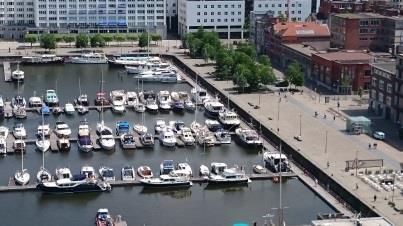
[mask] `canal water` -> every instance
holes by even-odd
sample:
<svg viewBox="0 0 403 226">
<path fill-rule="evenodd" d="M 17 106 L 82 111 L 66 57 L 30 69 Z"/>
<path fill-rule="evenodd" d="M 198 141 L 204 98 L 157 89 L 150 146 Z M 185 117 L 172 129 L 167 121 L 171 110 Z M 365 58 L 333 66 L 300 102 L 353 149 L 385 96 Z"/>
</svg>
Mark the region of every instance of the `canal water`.
<svg viewBox="0 0 403 226">
<path fill-rule="evenodd" d="M 191 188 L 184 190 L 153 191 L 145 190 L 141 187 L 128 187 L 114 188 L 111 193 L 60 195 L 43 195 L 38 192 L 0 193 L 0 213 L 1 225 L 92 225 L 97 208 L 108 208 L 113 215 L 121 214 L 129 225 L 229 225 L 238 222 L 264 222 L 262 216 L 271 211 L 275 216 L 279 201 L 279 184 L 274 184 L 270 181 L 254 181 L 246 187 L 224 188 L 212 188 L 196 184 Z M 199 146 L 173 149 L 162 147 L 157 143 L 153 149 L 143 149 L 128 151 L 120 149 L 119 144 L 114 152 L 106 152 L 80 153 L 74 143 L 68 153 L 45 153 L 45 167 L 53 172 L 57 167 L 68 167 L 76 174 L 83 165 L 88 164 L 98 168 L 104 165 L 114 168 L 116 176 L 120 179 L 120 169 L 126 165 L 132 165 L 136 168 L 141 165 L 149 165 L 157 176 L 160 162 L 165 159 L 171 159 L 177 162 L 188 162 L 196 173 L 201 164 L 210 165 L 211 162 L 225 162 L 229 165 L 244 166 L 247 171 L 251 173 L 253 164 L 261 164 L 262 159 L 256 150 L 247 149 L 234 144 L 205 149 Z M 39 97 L 48 89 L 56 89 L 62 104 L 73 101 L 79 94 L 78 80 L 81 80 L 82 92 L 87 94 L 92 102 L 100 88 L 101 74 L 104 74 L 104 89 L 107 93 L 115 89 L 123 89 L 136 92 L 140 89 L 135 79 L 105 65 L 62 65 L 58 66 L 20 66 L 25 72 L 25 81 L 21 86 L 11 83 L 0 82 L 0 95 L 11 98 L 19 92 L 28 99 L 35 92 Z M 319 213 L 330 213 L 335 211 L 297 179 L 291 179 L 283 183 L 284 212 L 287 223 L 292 225 L 309 223 Z M 152 132 L 156 119 L 180 120 L 189 125 L 195 118 L 200 122 L 204 122 L 203 111 L 199 110 L 196 114 L 187 112 L 180 115 L 173 113 L 145 114 L 145 124 Z M 80 121 L 86 119 L 94 130 L 100 115 L 96 110 L 84 116 L 46 116 L 45 120 L 53 127 L 56 120 L 62 120 L 67 122 L 75 135 Z M 0 158 L 0 185 L 7 185 L 10 178 L 21 166 L 21 155 L 9 155 Z M 36 173 L 42 162 L 41 154 L 31 145 L 24 156 L 24 166 L 31 174 L 31 182 L 35 181 Z M 109 110 L 104 113 L 105 123 L 114 128 L 115 121 L 126 120 L 132 124 L 141 122 L 141 114 L 129 110 L 124 115 L 116 115 Z M 187 83 L 175 84 L 152 84 L 144 83 L 144 90 L 153 90 L 186 91 L 190 92 L 191 87 Z M 29 113 L 27 119 L 18 121 L 25 125 L 29 138 L 34 138 L 37 126 L 41 123 L 41 116 L 36 113 Z M 0 124 L 11 128 L 17 121 L 4 119 Z"/>
</svg>

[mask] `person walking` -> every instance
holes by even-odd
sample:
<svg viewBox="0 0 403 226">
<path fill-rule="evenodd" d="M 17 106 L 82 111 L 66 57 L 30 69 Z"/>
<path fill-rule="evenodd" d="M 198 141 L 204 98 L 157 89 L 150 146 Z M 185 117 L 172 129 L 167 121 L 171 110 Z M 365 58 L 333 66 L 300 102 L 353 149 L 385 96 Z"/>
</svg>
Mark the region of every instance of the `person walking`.
<svg viewBox="0 0 403 226">
<path fill-rule="evenodd" d="M 369 143 L 368 148 L 371 149 L 371 143 Z"/>
<path fill-rule="evenodd" d="M 377 196 L 375 194 L 373 198 L 374 201 L 372 202 L 376 202 Z"/>
</svg>

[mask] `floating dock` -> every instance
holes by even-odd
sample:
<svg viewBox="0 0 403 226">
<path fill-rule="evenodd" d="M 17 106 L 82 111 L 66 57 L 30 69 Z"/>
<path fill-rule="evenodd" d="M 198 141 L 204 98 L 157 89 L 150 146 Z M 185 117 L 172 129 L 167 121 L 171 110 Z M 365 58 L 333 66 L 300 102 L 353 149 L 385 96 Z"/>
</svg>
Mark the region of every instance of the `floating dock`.
<svg viewBox="0 0 403 226">
<path fill-rule="evenodd" d="M 36 183 L 22 186 L 15 185 L 13 178 L 10 178 L 9 183 L 7 186 L 0 186 L 0 192 L 8 192 L 29 191 L 36 191 Z M 132 181 L 126 181 L 120 180 L 112 181 L 108 182 L 111 184 L 112 188 L 114 187 L 137 186 L 142 186 L 141 182 L 140 181 L 141 177 L 140 179 L 136 174 L 136 179 Z M 269 173 L 261 174 L 246 174 L 252 181 L 255 180 L 270 180 L 276 177 L 280 177 L 278 173 L 267 172 Z M 200 183 L 198 184 L 207 183 L 207 179 L 203 177 L 192 177 L 190 180 L 194 183 Z M 285 179 L 290 178 L 294 178 L 298 177 L 296 173 L 290 172 L 283 172 L 281 176 Z"/>
<path fill-rule="evenodd" d="M 4 78 L 5 82 L 8 82 L 12 81 L 11 73 L 11 69 L 10 62 L 3 62 Z"/>
</svg>

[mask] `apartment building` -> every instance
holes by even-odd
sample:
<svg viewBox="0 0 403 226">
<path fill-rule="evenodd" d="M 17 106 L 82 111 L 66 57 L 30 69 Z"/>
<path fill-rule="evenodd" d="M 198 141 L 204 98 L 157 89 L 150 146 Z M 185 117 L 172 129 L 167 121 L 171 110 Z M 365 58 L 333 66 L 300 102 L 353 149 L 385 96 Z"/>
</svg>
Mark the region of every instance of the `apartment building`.
<svg viewBox="0 0 403 226">
<path fill-rule="evenodd" d="M 33 1 L 17 0 L 0 0 L 0 38 L 11 39 L 17 39 L 22 38 L 27 27 L 34 27 L 34 10 Z"/>
<path fill-rule="evenodd" d="M 166 0 L 34 0 L 35 25 L 35 29 L 29 29 L 30 33 L 40 32 L 61 33 L 78 33 L 82 32 L 95 33 L 113 33 L 140 32 L 147 31 L 159 33 L 164 37 L 166 33 Z"/>
<path fill-rule="evenodd" d="M 211 0 L 207 1 L 199 0 L 178 0 L 178 34 L 181 36 L 189 32 L 195 32 L 199 27 L 203 27 L 205 30 L 216 31 L 223 38 L 243 38 L 245 14 L 245 0 Z"/>
<path fill-rule="evenodd" d="M 253 4 L 253 11 L 257 14 L 259 12 L 263 14 L 267 13 L 268 11 L 272 11 L 273 16 L 276 17 L 282 15 L 286 18 L 289 10 L 289 21 L 304 21 L 310 16 L 311 12 L 312 4 L 312 0 L 255 0 Z"/>
<path fill-rule="evenodd" d="M 398 56 L 397 54 L 397 67 L 395 79 L 394 89 L 395 93 L 394 97 L 393 106 L 395 108 L 396 112 L 396 116 L 395 121 L 399 123 L 403 128 L 403 55 L 399 54 Z"/>
</svg>

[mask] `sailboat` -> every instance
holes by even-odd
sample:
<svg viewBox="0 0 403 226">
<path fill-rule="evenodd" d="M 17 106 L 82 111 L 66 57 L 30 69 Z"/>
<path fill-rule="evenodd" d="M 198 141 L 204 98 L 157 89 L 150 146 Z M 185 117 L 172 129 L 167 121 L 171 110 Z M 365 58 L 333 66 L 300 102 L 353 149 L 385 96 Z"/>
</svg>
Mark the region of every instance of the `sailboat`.
<svg viewBox="0 0 403 226">
<path fill-rule="evenodd" d="M 106 150 L 113 150 L 115 147 L 115 142 L 112 129 L 104 124 L 103 115 L 103 103 L 101 103 L 101 109 L 100 118 L 100 122 L 98 122 L 96 127 L 96 131 L 99 136 L 99 142 L 102 148 Z M 101 73 L 101 92 L 103 92 L 103 70 Z"/>
<path fill-rule="evenodd" d="M 50 148 L 50 141 L 47 139 L 45 139 L 45 131 L 46 130 L 42 129 L 42 133 L 40 135 L 39 133 L 39 138 L 37 139 L 36 144 L 37 147 L 40 151 L 45 152 Z M 42 128 L 44 128 L 44 115 L 42 111 Z"/>
<path fill-rule="evenodd" d="M 24 157 L 24 151 L 21 151 L 21 170 L 19 170 L 15 173 L 14 178 L 16 184 L 19 185 L 26 185 L 28 184 L 30 179 L 30 175 L 27 169 L 24 169 L 23 161 Z"/>
<path fill-rule="evenodd" d="M 145 113 L 143 111 L 142 114 L 142 123 L 140 124 L 134 124 L 133 129 L 136 132 L 140 135 L 142 135 L 146 134 L 148 130 L 146 126 L 144 126 L 145 117 Z"/>
</svg>

